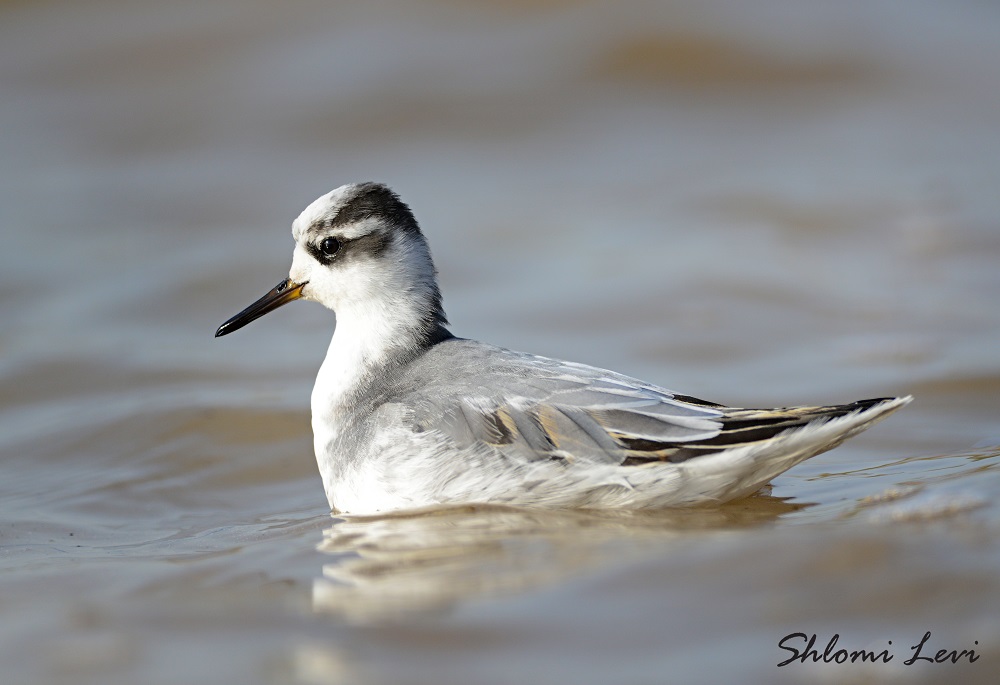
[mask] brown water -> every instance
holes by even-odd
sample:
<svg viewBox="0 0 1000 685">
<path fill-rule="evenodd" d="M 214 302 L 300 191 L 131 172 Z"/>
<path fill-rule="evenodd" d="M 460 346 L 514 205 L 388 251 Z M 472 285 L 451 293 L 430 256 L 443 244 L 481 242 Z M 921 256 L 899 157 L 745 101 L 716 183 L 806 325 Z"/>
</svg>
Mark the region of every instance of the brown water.
<svg viewBox="0 0 1000 685">
<path fill-rule="evenodd" d="M 25 1 L 0 3 L 0 313 L 0 663 L 3 683 L 341 683 L 996 682 L 1000 668 L 1000 110 L 1000 9 L 987 2 L 453 2 L 100 2 Z M 913 392 L 915 403 L 872 431 L 777 478 L 770 493 L 714 510 L 633 515 L 481 509 L 339 522 L 329 517 L 310 447 L 308 393 L 335 321 L 315 304 L 285 308 L 232 337 L 213 341 L 214 327 L 285 277 L 291 252 L 290 221 L 312 198 L 346 181 L 388 181 L 413 205 L 435 252 L 454 332 L 506 346 L 605 366 L 715 401 L 757 406 L 836 401 Z M 819 652 L 838 633 L 839 647 L 893 652 L 890 663 L 778 663 L 791 655 L 778 642 L 792 633 L 816 634 Z M 928 630 L 923 651 L 975 649 L 976 663 L 903 663 Z"/>
</svg>

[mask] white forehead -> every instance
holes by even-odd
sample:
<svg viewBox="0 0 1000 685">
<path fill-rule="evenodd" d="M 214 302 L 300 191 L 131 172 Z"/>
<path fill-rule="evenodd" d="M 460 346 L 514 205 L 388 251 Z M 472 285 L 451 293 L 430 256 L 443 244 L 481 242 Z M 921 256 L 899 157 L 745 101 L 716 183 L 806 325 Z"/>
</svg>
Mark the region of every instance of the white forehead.
<svg viewBox="0 0 1000 685">
<path fill-rule="evenodd" d="M 319 223 L 332 220 L 343 206 L 354 195 L 355 184 L 347 184 L 319 197 L 306 207 L 294 221 L 292 225 L 292 237 L 297 241 L 301 240 L 310 226 Z"/>
</svg>

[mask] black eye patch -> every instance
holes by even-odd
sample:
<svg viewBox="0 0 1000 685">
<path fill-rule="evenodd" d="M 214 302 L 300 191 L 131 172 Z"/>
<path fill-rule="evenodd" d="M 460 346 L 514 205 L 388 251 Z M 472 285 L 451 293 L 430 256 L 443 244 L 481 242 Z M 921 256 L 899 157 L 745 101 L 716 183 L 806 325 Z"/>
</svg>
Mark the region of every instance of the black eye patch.
<svg viewBox="0 0 1000 685">
<path fill-rule="evenodd" d="M 391 238 L 384 232 L 376 230 L 366 235 L 353 239 L 337 238 L 329 235 L 316 243 L 307 243 L 307 249 L 313 257 L 323 265 L 329 265 L 335 262 L 349 261 L 360 258 L 376 258 L 386 251 Z"/>
</svg>

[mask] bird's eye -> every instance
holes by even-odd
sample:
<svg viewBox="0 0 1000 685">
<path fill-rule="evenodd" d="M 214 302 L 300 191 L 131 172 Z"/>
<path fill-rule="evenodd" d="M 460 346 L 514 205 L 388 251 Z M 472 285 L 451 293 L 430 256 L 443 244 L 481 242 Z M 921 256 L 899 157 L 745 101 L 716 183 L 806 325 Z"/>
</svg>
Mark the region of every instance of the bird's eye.
<svg viewBox="0 0 1000 685">
<path fill-rule="evenodd" d="M 338 252 L 341 246 L 340 242 L 336 238 L 328 237 L 322 240 L 320 244 L 320 250 L 324 255 L 332 257 Z"/>
</svg>

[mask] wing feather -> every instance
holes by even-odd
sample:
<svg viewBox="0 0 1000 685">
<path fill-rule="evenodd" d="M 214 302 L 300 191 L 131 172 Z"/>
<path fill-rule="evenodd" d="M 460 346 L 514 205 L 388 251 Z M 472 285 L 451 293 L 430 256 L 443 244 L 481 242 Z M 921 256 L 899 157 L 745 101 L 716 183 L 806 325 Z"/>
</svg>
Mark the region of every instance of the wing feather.
<svg viewBox="0 0 1000 685">
<path fill-rule="evenodd" d="M 569 459 L 585 459 L 598 463 L 614 464 L 621 462 L 617 456 L 620 446 L 593 418 L 580 408 L 568 406 L 542 405 L 537 408 L 539 421 L 557 450 Z"/>
<path fill-rule="evenodd" d="M 704 427 L 686 425 L 688 417 L 677 417 L 655 416 L 628 409 L 602 410 L 588 412 L 609 434 L 618 439 L 625 438 L 667 442 L 688 441 L 712 438 L 719 434 L 721 426 L 715 421 L 703 420 Z"/>
<path fill-rule="evenodd" d="M 678 443 L 709 440 L 721 433 L 720 411 L 713 406 L 691 405 L 675 399 L 667 392 L 616 381 L 598 381 L 588 384 L 588 379 L 560 377 L 538 377 L 516 384 L 522 395 L 507 394 L 501 397 L 454 398 L 450 404 L 445 397 L 434 400 L 414 417 L 418 425 L 437 429 L 456 445 L 465 448 L 481 443 L 495 447 L 520 460 L 561 459 L 603 464 L 620 464 L 634 454 L 671 448 Z M 664 459 L 662 454 L 649 454 L 652 459 Z"/>
<path fill-rule="evenodd" d="M 752 409 L 731 408 L 686 395 L 681 395 L 622 375 L 589 366 L 518 353 L 469 341 L 454 340 L 430 349 L 427 363 L 413 366 L 395 389 L 394 399 L 407 407 L 414 431 L 432 431 L 461 450 L 486 447 L 518 462 L 550 459 L 597 464 L 641 465 L 665 461 L 680 462 L 742 445 L 769 440 L 784 432 L 867 409 L 886 400 L 882 398 L 835 406 Z M 456 383 L 455 379 L 478 379 L 475 384 Z"/>
</svg>

